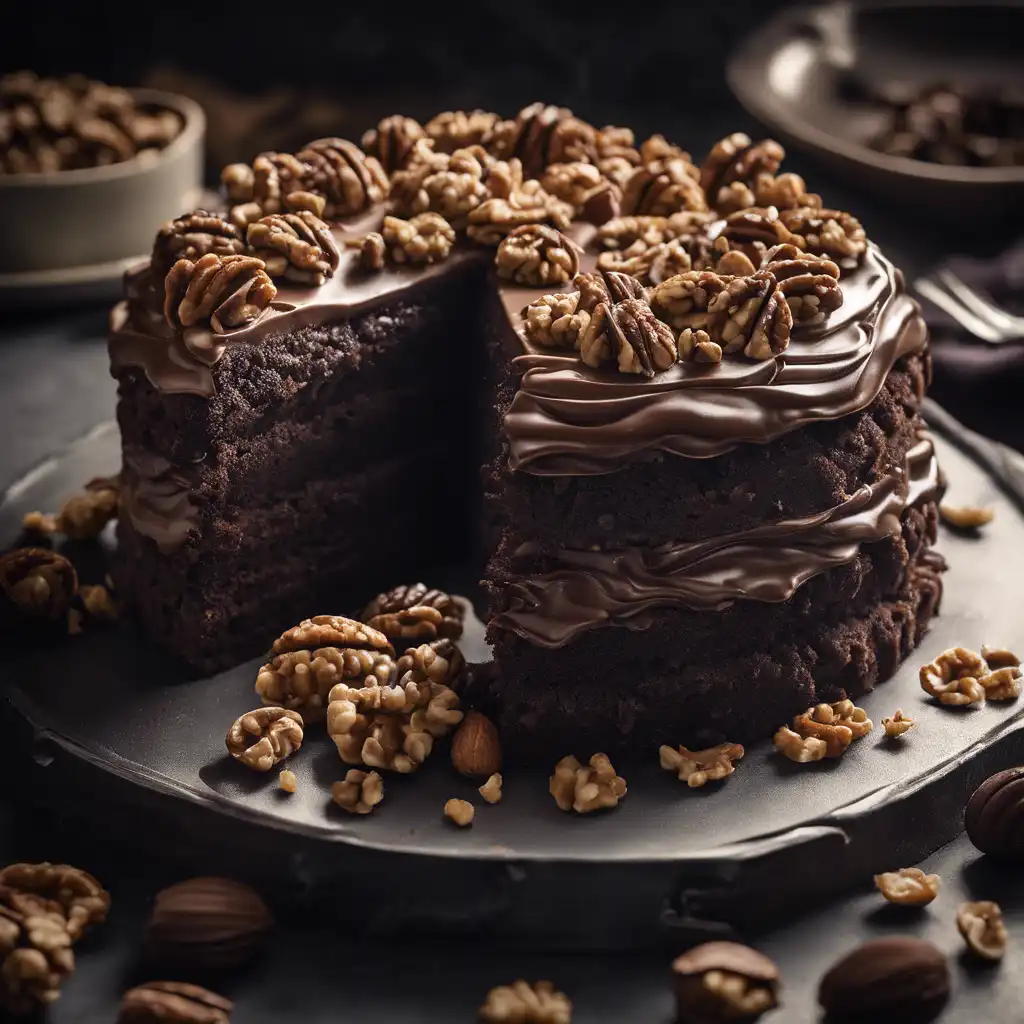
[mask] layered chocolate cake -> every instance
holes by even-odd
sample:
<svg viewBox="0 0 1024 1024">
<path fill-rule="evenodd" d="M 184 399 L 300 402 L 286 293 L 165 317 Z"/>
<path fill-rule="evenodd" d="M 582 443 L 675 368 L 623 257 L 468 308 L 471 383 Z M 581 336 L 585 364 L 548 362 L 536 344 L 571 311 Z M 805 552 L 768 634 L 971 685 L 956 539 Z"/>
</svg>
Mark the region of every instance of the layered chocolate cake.
<svg viewBox="0 0 1024 1024">
<path fill-rule="evenodd" d="M 126 300 L 114 311 L 110 347 L 124 450 L 117 581 L 154 639 L 201 671 L 211 672 L 263 651 L 277 634 L 307 615 L 360 608 L 367 595 L 443 562 L 476 557 L 480 544 L 494 669 L 467 699 L 487 706 L 512 754 L 537 757 L 767 737 L 784 720 L 818 702 L 858 696 L 889 675 L 919 640 L 941 597 L 941 559 L 933 553 L 940 476 L 919 413 L 930 373 L 925 326 L 899 275 L 850 214 L 826 208 L 797 175 L 780 173 L 781 146 L 737 134 L 718 142 L 701 165 L 658 135 L 637 146 L 627 128 L 595 129 L 563 109 L 534 104 L 509 121 L 481 111 L 444 113 L 426 124 L 388 117 L 357 146 L 342 139 L 318 139 L 296 155 L 269 153 L 225 170 L 225 211 L 190 213 L 160 230 L 151 262 L 128 275 Z"/>
</svg>

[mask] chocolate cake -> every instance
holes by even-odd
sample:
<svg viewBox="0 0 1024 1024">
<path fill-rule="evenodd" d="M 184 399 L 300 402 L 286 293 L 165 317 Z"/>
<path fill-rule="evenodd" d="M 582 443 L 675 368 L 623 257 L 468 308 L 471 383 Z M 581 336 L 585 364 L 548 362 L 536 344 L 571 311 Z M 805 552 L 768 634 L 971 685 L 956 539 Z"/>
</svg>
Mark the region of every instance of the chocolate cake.
<svg viewBox="0 0 1024 1024">
<path fill-rule="evenodd" d="M 369 594 L 451 560 L 481 557 L 494 668 L 467 698 L 491 711 L 513 756 L 535 757 L 761 738 L 810 704 L 858 696 L 891 674 L 924 633 L 941 597 L 941 559 L 933 551 L 940 478 L 919 411 L 930 376 L 926 329 L 900 275 L 849 213 L 827 209 L 796 175 L 779 173 L 782 147 L 736 134 L 716 144 L 701 167 L 658 135 L 638 146 L 626 128 L 595 129 L 563 109 L 534 104 L 509 121 L 481 111 L 446 113 L 425 124 L 388 117 L 357 146 L 335 138 L 225 169 L 225 213 L 190 213 L 160 230 L 151 262 L 127 275 L 125 301 L 113 312 L 110 348 L 124 451 L 117 579 L 153 639 L 200 671 L 213 672 L 265 650 L 274 636 L 309 614 L 359 609 Z"/>
</svg>

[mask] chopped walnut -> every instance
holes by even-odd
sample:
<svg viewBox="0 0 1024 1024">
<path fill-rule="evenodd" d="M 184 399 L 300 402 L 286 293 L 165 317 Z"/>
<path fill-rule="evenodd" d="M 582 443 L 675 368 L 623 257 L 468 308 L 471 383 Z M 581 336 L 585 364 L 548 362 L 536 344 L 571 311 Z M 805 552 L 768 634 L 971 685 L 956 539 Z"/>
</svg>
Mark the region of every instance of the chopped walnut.
<svg viewBox="0 0 1024 1024">
<path fill-rule="evenodd" d="M 305 284 L 320 286 L 338 270 L 340 255 L 329 226 L 310 211 L 268 215 L 247 226 L 247 241 L 257 257 L 263 260 L 267 273 L 274 278 L 284 278 Z"/>
<path fill-rule="evenodd" d="M 406 773 L 415 771 L 432 752 L 434 741 L 444 736 L 463 719 L 459 699 L 452 686 L 459 678 L 466 663 L 450 639 L 441 639 L 407 650 L 397 664 L 397 683 L 386 687 L 372 681 L 361 687 L 340 683 L 330 690 L 327 717 L 327 730 L 344 762 Z"/>
<path fill-rule="evenodd" d="M 774 207 L 780 210 L 822 207 L 821 197 L 816 194 L 807 193 L 804 179 L 797 174 L 787 173 L 776 176 L 767 172 L 758 175 L 754 182 L 754 202 L 747 205 L 763 207 Z"/>
<path fill-rule="evenodd" d="M 646 285 L 656 285 L 678 274 L 686 272 L 692 268 L 692 259 L 690 253 L 678 239 L 649 246 L 640 241 L 622 251 L 611 250 L 601 253 L 597 260 L 597 269 L 615 271 L 631 275 Z"/>
<path fill-rule="evenodd" d="M 245 253 L 245 242 L 239 229 L 219 214 L 199 209 L 164 224 L 157 233 L 151 259 L 151 265 L 157 277 L 164 277 L 179 258 L 194 261 L 209 253 L 223 256 Z"/>
<path fill-rule="evenodd" d="M 124 994 L 118 1024 L 150 1024 L 155 1021 L 164 1024 L 229 1024 L 230 1015 L 234 1004 L 220 995 L 194 984 L 179 982 L 154 981 L 137 986 Z"/>
<path fill-rule="evenodd" d="M 718 141 L 711 149 L 700 171 L 700 182 L 710 202 L 716 200 L 724 187 L 736 181 L 752 186 L 761 174 L 773 175 L 778 169 L 785 155 L 784 150 L 775 140 L 766 139 L 754 144 L 747 134 L 736 132 Z"/>
<path fill-rule="evenodd" d="M 792 241 L 806 252 L 822 255 L 837 260 L 857 260 L 866 252 L 867 242 L 865 231 L 858 220 L 846 212 L 816 207 L 801 207 L 790 210 L 783 210 L 779 218 L 793 236 Z"/>
<path fill-rule="evenodd" d="M 315 140 L 296 155 L 296 159 L 308 165 L 302 181 L 305 190 L 324 196 L 327 202 L 324 213 L 328 219 L 344 218 L 360 213 L 386 197 L 389 189 L 388 178 L 380 164 L 373 156 L 369 156 L 349 140 L 332 137 Z"/>
<path fill-rule="evenodd" d="M 333 801 L 340 807 L 350 813 L 365 815 L 370 813 L 384 798 L 384 785 L 382 777 L 375 771 L 366 772 L 358 769 L 351 769 L 347 772 L 344 780 L 333 783 L 331 792 Z"/>
<path fill-rule="evenodd" d="M 783 222 L 777 210 L 773 208 L 756 208 L 742 209 L 729 215 L 715 229 L 714 240 L 724 239 L 729 248 L 741 251 L 756 265 L 760 264 L 767 250 L 779 244 L 798 242 Z"/>
<path fill-rule="evenodd" d="M 55 622 L 63 620 L 78 589 L 77 573 L 69 560 L 48 548 L 16 548 L 0 557 L 0 585 L 4 598 L 0 605 L 0 614 L 7 613 L 17 618 L 45 619 Z"/>
<path fill-rule="evenodd" d="M 501 773 L 493 773 L 484 784 L 478 788 L 478 792 L 488 804 L 497 804 L 502 799 L 502 789 L 503 779 Z"/>
<path fill-rule="evenodd" d="M 741 744 L 723 743 L 711 748 L 697 751 L 692 751 L 682 745 L 675 749 L 664 744 L 659 750 L 659 763 L 664 770 L 675 772 L 681 781 L 686 781 L 690 788 L 700 788 L 708 782 L 724 779 L 735 771 L 734 761 L 742 758 L 745 752 Z"/>
<path fill-rule="evenodd" d="M 477 109 L 471 111 L 448 111 L 440 113 L 425 124 L 424 129 L 426 134 L 434 143 L 438 152 L 447 153 L 470 146 L 483 143 L 499 120 L 497 114 Z"/>
<path fill-rule="evenodd" d="M 985 689 L 979 680 L 988 673 L 987 666 L 979 654 L 957 646 L 942 652 L 933 662 L 921 667 L 919 674 L 921 686 L 930 695 L 937 698 L 942 704 L 952 706 L 964 706 L 983 703 L 986 696 Z"/>
<path fill-rule="evenodd" d="M 472 824 L 475 814 L 475 809 L 472 804 L 465 800 L 452 798 L 444 804 L 444 816 L 460 827 L 467 827 Z"/>
<path fill-rule="evenodd" d="M 573 116 L 569 109 L 534 103 L 522 109 L 514 120 L 500 121 L 494 125 L 484 143 L 498 159 L 507 160 L 518 157 L 522 162 L 525 174 L 531 178 L 540 176 L 550 164 L 574 162 L 594 162 L 597 156 L 596 140 L 597 134 L 593 127 Z"/>
<path fill-rule="evenodd" d="M 825 756 L 831 758 L 841 756 L 853 740 L 861 738 L 872 730 L 873 724 L 864 711 L 846 699 L 831 704 L 820 703 L 794 719 L 793 728 L 801 736 L 823 739 L 826 744 Z"/>
<path fill-rule="evenodd" d="M 427 137 L 426 131 L 415 119 L 401 115 L 392 115 L 381 120 L 375 129 L 368 130 L 361 139 L 363 149 L 370 155 L 376 158 L 386 173 L 390 174 L 405 167 L 418 141 Z"/>
<path fill-rule="evenodd" d="M 902 710 L 898 709 L 892 717 L 887 717 L 882 719 L 882 723 L 885 732 L 885 736 L 889 738 L 896 738 L 902 736 L 912 728 L 915 724 L 914 720 L 904 715 Z"/>
<path fill-rule="evenodd" d="M 242 715 L 233 723 L 226 736 L 226 746 L 232 757 L 256 771 L 265 772 L 300 748 L 303 741 L 303 719 L 296 711 L 282 708 L 265 706 Z"/>
<path fill-rule="evenodd" d="M 476 148 L 465 148 L 427 162 L 418 162 L 397 173 L 392 184 L 392 193 L 396 214 L 413 215 L 428 212 L 440 214 L 455 228 L 464 227 L 468 215 L 487 198 L 488 191 L 484 182 L 486 154 Z"/>
<path fill-rule="evenodd" d="M 1016 666 L 1008 666 L 989 671 L 978 679 L 985 692 L 986 700 L 1005 701 L 1017 699 L 1021 693 L 1021 669 Z"/>
<path fill-rule="evenodd" d="M 393 647 L 382 633 L 361 623 L 338 616 L 317 616 L 286 632 L 273 644 L 271 660 L 260 669 L 256 683 L 256 691 L 264 703 L 300 710 L 308 721 L 323 717 L 331 688 L 343 680 L 354 685 L 387 686 L 398 676 Z"/>
<path fill-rule="evenodd" d="M 799 763 L 806 763 L 822 760 L 826 755 L 828 745 L 825 740 L 815 737 L 805 737 L 786 726 L 782 726 L 776 732 L 773 738 L 773 743 L 776 749 L 790 760 Z"/>
<path fill-rule="evenodd" d="M 527 180 L 507 197 L 494 197 L 487 199 L 469 213 L 467 232 L 470 238 L 481 244 L 497 246 L 515 228 L 532 224 L 547 224 L 561 231 L 567 230 L 572 220 L 573 208 L 567 203 L 548 194 L 537 180 Z"/>
<path fill-rule="evenodd" d="M 622 208 L 624 214 L 666 216 L 682 211 L 707 211 L 707 205 L 703 191 L 692 173 L 692 165 L 679 157 L 642 165 L 635 168 L 623 187 Z"/>
<path fill-rule="evenodd" d="M 874 881 L 876 886 L 888 902 L 908 906 L 922 906 L 932 902 L 938 895 L 942 879 L 936 874 L 927 874 L 919 868 L 913 867 L 874 875 Z"/>
<path fill-rule="evenodd" d="M 383 236 L 377 232 L 371 232 L 362 237 L 360 244 L 360 265 L 368 270 L 380 271 L 384 268 L 387 248 Z"/>
<path fill-rule="evenodd" d="M 15 863 L 0 869 L 0 904 L 27 917 L 60 912 L 65 919 L 67 931 L 73 941 L 77 941 L 89 925 L 104 923 L 111 904 L 111 896 L 96 878 L 83 870 L 69 864 L 37 863 Z"/>
<path fill-rule="evenodd" d="M 778 283 L 779 290 L 785 298 L 795 321 L 805 321 L 833 312 L 842 304 L 843 294 L 838 282 L 840 270 L 837 264 L 825 258 L 806 254 L 790 244 L 786 243 L 772 247 L 765 254 L 760 268 L 771 273 Z"/>
<path fill-rule="evenodd" d="M 542 286 L 567 282 L 573 278 L 579 270 L 579 249 L 574 242 L 557 230 L 544 224 L 530 224 L 514 229 L 499 244 L 495 259 L 498 276 L 527 286 Z"/>
<path fill-rule="evenodd" d="M 209 253 L 194 263 L 183 258 L 173 265 L 165 280 L 164 314 L 169 325 L 176 329 L 187 328 L 207 321 L 218 335 L 256 321 L 276 295 L 277 290 L 267 273 L 263 261 L 250 256 L 232 255 L 222 257 Z"/>
<path fill-rule="evenodd" d="M 958 908 L 956 918 L 957 926 L 969 949 L 976 955 L 986 960 L 993 961 L 1002 960 L 1010 937 L 1003 921 L 1001 909 L 997 903 L 990 901 L 963 902 Z"/>
<path fill-rule="evenodd" d="M 574 756 L 567 756 L 558 762 L 549 783 L 549 790 L 561 810 L 583 814 L 603 809 L 616 807 L 627 791 L 626 781 L 617 775 L 608 757 L 600 753 L 592 756 L 588 766 L 583 766 Z"/>
<path fill-rule="evenodd" d="M 438 213 L 426 212 L 414 216 L 408 220 L 387 216 L 383 223 L 383 239 L 390 248 L 392 259 L 397 263 L 434 263 L 447 259 L 455 240 L 455 231 L 445 218 Z"/>
<path fill-rule="evenodd" d="M 528 306 L 524 317 L 524 330 L 529 341 L 544 347 L 571 348 L 578 346 L 579 340 L 590 321 L 590 313 L 585 310 L 578 310 L 580 292 L 565 294 L 560 293 L 545 295 Z"/>
<path fill-rule="evenodd" d="M 286 769 L 280 772 L 279 777 L 279 787 L 282 791 L 293 795 L 297 790 L 297 778 L 294 772 Z"/>
<path fill-rule="evenodd" d="M 976 530 L 983 526 L 988 525 L 994 518 L 994 509 L 990 507 L 954 506 L 942 502 L 939 507 L 940 515 L 944 523 L 956 529 L 967 531 Z"/>
<path fill-rule="evenodd" d="M 541 981 L 531 984 L 519 979 L 510 986 L 500 986 L 489 990 L 485 1003 L 479 1010 L 479 1019 L 487 1024 L 571 1024 L 572 1014 L 572 1004 L 566 995 L 556 990 L 550 981 Z"/>
<path fill-rule="evenodd" d="M 64 503 L 54 522 L 55 530 L 74 540 L 87 540 L 98 536 L 109 522 L 117 516 L 120 493 L 120 481 L 118 477 L 96 478 L 87 483 L 83 494 L 74 496 Z"/>
<path fill-rule="evenodd" d="M 361 611 L 360 620 L 383 634 L 393 643 L 410 639 L 431 640 L 441 637 L 457 640 L 463 633 L 464 610 L 459 602 L 443 591 L 427 587 L 422 583 L 397 586 L 378 595 Z"/>
</svg>

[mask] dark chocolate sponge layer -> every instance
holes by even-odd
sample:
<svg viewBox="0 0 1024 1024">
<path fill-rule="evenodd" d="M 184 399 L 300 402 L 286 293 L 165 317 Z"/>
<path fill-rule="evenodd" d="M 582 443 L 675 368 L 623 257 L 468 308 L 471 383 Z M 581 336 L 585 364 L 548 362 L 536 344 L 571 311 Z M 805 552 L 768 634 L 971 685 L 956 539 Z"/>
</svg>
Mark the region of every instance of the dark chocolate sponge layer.
<svg viewBox="0 0 1024 1024">
<path fill-rule="evenodd" d="M 769 737 L 778 726 L 817 702 L 861 695 L 889 676 L 918 643 L 937 607 L 941 587 L 929 551 L 935 535 L 936 506 L 932 503 L 904 512 L 901 535 L 864 546 L 855 561 L 815 577 L 784 604 L 741 601 L 722 612 L 697 612 L 677 607 L 663 609 L 650 629 L 635 632 L 623 627 L 594 628 L 561 649 L 537 648 L 507 631 L 492 631 L 497 669 L 491 688 L 496 700 L 480 695 L 474 698 L 497 714 L 505 747 L 513 759 L 554 759 L 570 753 L 588 757 L 595 751 L 653 756 L 661 743 L 703 746 L 723 741 L 748 742 Z M 491 575 L 500 581 L 502 569 L 497 556 Z"/>
</svg>

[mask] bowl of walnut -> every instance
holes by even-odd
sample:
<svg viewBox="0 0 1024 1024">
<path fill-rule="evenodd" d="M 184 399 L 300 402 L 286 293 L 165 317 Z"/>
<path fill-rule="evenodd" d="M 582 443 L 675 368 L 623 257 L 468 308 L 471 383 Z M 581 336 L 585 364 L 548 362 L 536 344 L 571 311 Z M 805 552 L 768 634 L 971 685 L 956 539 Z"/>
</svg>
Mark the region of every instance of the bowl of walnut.
<svg viewBox="0 0 1024 1024">
<path fill-rule="evenodd" d="M 124 263 L 148 252 L 155 226 L 193 206 L 201 190 L 205 117 L 200 107 L 188 98 L 153 90 L 117 88 L 75 74 L 57 80 L 22 71 L 0 77 L 0 221 L 5 227 L 4 245 L 0 249 L 0 282 L 6 291 L 50 282 L 119 278 Z"/>
</svg>

